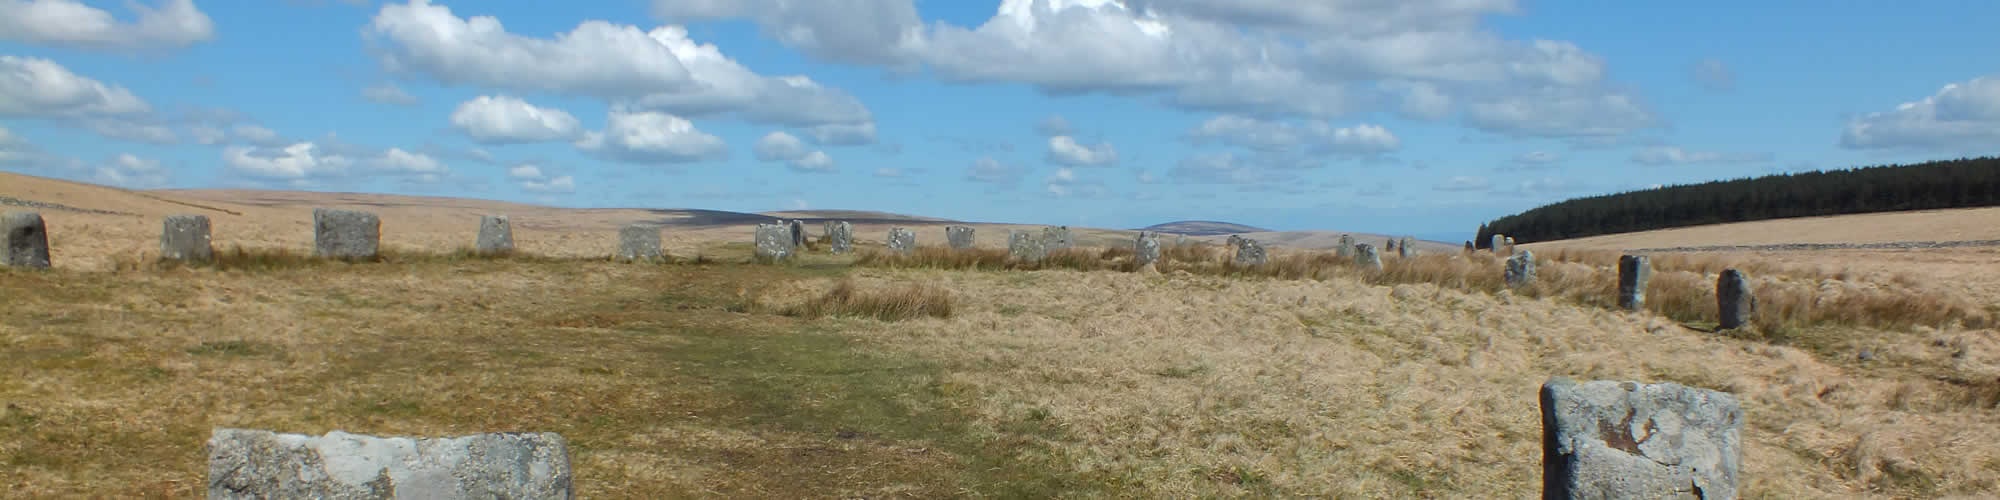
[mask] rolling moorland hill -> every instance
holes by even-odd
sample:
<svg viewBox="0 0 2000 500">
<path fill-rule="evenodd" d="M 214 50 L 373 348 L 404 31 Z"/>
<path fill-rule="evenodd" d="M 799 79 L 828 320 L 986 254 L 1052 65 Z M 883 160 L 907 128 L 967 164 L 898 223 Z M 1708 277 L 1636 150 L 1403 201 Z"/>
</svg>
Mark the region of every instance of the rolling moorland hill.
<svg viewBox="0 0 2000 500">
<path fill-rule="evenodd" d="M 1232 234 L 1270 232 L 1269 230 L 1245 225 L 1224 222 L 1208 221 L 1175 221 L 1137 229 L 1143 231 L 1178 234 L 1192 236 L 1224 236 Z"/>
</svg>

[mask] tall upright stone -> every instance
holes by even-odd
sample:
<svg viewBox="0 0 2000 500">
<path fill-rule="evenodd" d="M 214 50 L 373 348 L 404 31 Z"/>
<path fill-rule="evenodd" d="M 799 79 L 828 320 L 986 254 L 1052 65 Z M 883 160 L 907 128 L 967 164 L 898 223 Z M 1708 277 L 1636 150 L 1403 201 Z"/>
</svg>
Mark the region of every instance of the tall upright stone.
<svg viewBox="0 0 2000 500">
<path fill-rule="evenodd" d="M 795 219 L 790 221 L 787 225 L 791 246 L 795 249 L 804 247 L 806 243 L 806 233 L 803 222 L 800 220 Z"/>
<path fill-rule="evenodd" d="M 1395 251 L 1397 247 L 1397 242 L 1395 238 L 1389 238 L 1385 240 L 1385 244 L 1382 251 L 1385 253 Z"/>
<path fill-rule="evenodd" d="M 852 248 L 852 225 L 846 221 L 830 221 L 825 223 L 825 233 L 828 238 L 831 252 L 837 254 L 844 254 L 850 252 Z"/>
<path fill-rule="evenodd" d="M 1619 262 L 1619 275 L 1617 303 L 1620 308 L 1633 311 L 1644 309 L 1646 291 L 1652 272 L 1649 257 L 1638 255 L 1621 255 Z"/>
<path fill-rule="evenodd" d="M 1738 474 L 1741 457 L 1741 432 L 1745 418 L 1737 399 L 1730 394 L 1669 383 L 1651 384 L 1611 381 L 1576 382 L 1559 376 L 1544 383 L 1539 396 L 1543 428 L 1543 499 L 1697 498 L 1702 499 L 1733 499 L 1739 497 Z"/>
<path fill-rule="evenodd" d="M 1739 328 L 1750 323 L 1756 308 L 1756 301 L 1751 289 L 1747 275 L 1735 269 L 1725 269 L 1720 275 L 1717 284 L 1717 294 L 1719 310 L 1719 328 L 1724 330 Z"/>
<path fill-rule="evenodd" d="M 904 254 L 909 254 L 915 251 L 917 247 L 916 236 L 914 232 L 908 229 L 900 227 L 894 227 L 889 230 L 886 246 L 893 252 Z"/>
<path fill-rule="evenodd" d="M 1074 244 L 1069 229 L 1065 226 L 1057 226 L 1053 227 L 1045 227 L 1043 231 L 1043 246 L 1045 250 L 1050 251 L 1073 248 Z"/>
<path fill-rule="evenodd" d="M 1336 256 L 1342 258 L 1352 258 L 1355 253 L 1356 240 L 1351 235 L 1343 234 L 1338 238 L 1336 249 Z"/>
<path fill-rule="evenodd" d="M 1244 238 L 1239 242 L 1233 261 L 1236 266 L 1249 267 L 1261 266 L 1268 263 L 1268 256 L 1265 248 L 1255 240 Z"/>
<path fill-rule="evenodd" d="M 1412 247 L 1414 240 L 1411 236 L 1404 236 L 1396 247 L 1399 257 L 1405 258 L 1417 255 L 1418 252 Z"/>
<path fill-rule="evenodd" d="M 0 216 L 0 266 L 42 269 L 51 267 L 50 249 L 47 237 L 46 224 L 38 212 L 7 212 Z"/>
<path fill-rule="evenodd" d="M 173 215 L 164 218 L 160 243 L 161 259 L 189 262 L 208 262 L 214 259 L 210 219 L 202 215 Z"/>
<path fill-rule="evenodd" d="M 370 259 L 378 256 L 380 243 L 380 220 L 375 214 L 361 211 L 315 208 L 314 213 L 315 243 L 315 256 L 344 259 Z"/>
<path fill-rule="evenodd" d="M 1355 264 L 1366 272 L 1373 273 L 1380 273 L 1383 269 L 1383 265 L 1378 252 L 1372 245 L 1366 244 L 1357 244 L 1355 251 Z"/>
<path fill-rule="evenodd" d="M 1135 258 L 1135 263 L 1141 267 L 1155 264 L 1160 258 L 1162 254 L 1160 241 L 1157 233 L 1141 231 L 1134 242 Z"/>
<path fill-rule="evenodd" d="M 1474 244 L 1470 241 L 1465 241 L 1463 245 L 1463 252 L 1469 254 L 1475 252 L 1475 248 Z"/>
<path fill-rule="evenodd" d="M 1489 250 L 1496 254 L 1505 255 L 1505 236 L 1497 233 L 1492 235 Z"/>
<path fill-rule="evenodd" d="M 1516 250 L 1515 245 L 1515 239 L 1510 236 L 1506 237 L 1504 242 L 1506 247 L 1506 252 L 1510 255 L 1514 254 Z"/>
<path fill-rule="evenodd" d="M 1511 288 L 1519 288 L 1533 284 L 1536 279 L 1536 264 L 1532 251 L 1522 251 L 1508 258 L 1505 263 L 1504 277 L 1507 286 Z"/>
<path fill-rule="evenodd" d="M 1046 258 L 1046 249 L 1043 245 L 1043 240 L 1030 232 L 1022 230 L 1011 230 L 1009 234 L 1009 254 L 1012 259 L 1024 262 L 1038 262 Z"/>
<path fill-rule="evenodd" d="M 659 228 L 636 223 L 623 226 L 619 232 L 619 248 L 616 257 L 620 260 L 628 261 L 660 259 L 664 256 Z"/>
<path fill-rule="evenodd" d="M 321 436 L 282 434 L 259 430 L 217 428 L 207 442 L 208 469 L 207 482 L 208 498 L 220 500 L 282 498 L 368 499 L 415 498 L 448 500 L 511 498 L 566 499 L 575 497 L 567 442 L 556 433 L 495 433 L 443 438 L 376 437 L 333 431 Z"/>
<path fill-rule="evenodd" d="M 497 216 L 483 216 L 475 244 L 475 250 L 481 254 L 494 255 L 511 253 L 514 249 L 514 240 L 511 229 L 511 222 L 509 217 L 505 215 Z"/>
<path fill-rule="evenodd" d="M 793 225 L 788 223 L 775 223 L 773 224 L 758 224 L 755 229 L 754 244 L 754 254 L 759 260 L 780 261 L 791 258 L 798 247 L 793 245 Z"/>
<path fill-rule="evenodd" d="M 969 249 L 973 247 L 974 243 L 974 228 L 967 226 L 955 225 L 945 227 L 948 245 L 951 249 L 958 250 Z"/>
</svg>

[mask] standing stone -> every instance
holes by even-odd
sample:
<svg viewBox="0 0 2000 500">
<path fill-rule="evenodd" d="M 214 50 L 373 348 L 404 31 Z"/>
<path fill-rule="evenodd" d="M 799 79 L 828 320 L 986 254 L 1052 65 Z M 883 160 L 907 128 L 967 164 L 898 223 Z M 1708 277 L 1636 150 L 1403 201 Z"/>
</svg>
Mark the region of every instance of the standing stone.
<svg viewBox="0 0 2000 500">
<path fill-rule="evenodd" d="M 1490 250 L 1496 254 L 1504 254 L 1503 249 L 1505 246 L 1505 236 L 1495 233 L 1491 238 Z"/>
<path fill-rule="evenodd" d="M 626 261 L 659 259 L 664 256 L 661 244 L 660 232 L 658 228 L 635 223 L 622 227 L 619 232 L 619 248 L 616 258 Z"/>
<path fill-rule="evenodd" d="M 778 223 L 776 224 L 761 224 L 757 225 L 754 238 L 755 256 L 762 260 L 780 261 L 790 258 L 793 254 L 797 247 L 793 246 L 793 224 Z"/>
<path fill-rule="evenodd" d="M 914 232 L 908 229 L 900 227 L 894 227 L 888 232 L 887 246 L 891 251 L 902 254 L 911 254 L 916 248 L 916 237 Z"/>
<path fill-rule="evenodd" d="M 1336 249 L 1336 255 L 1341 258 L 1353 258 L 1355 251 L 1356 240 L 1350 235 L 1343 234 L 1339 237 Z"/>
<path fill-rule="evenodd" d="M 806 233 L 804 228 L 803 221 L 794 219 L 787 225 L 792 247 L 795 249 L 804 247 L 806 243 Z"/>
<path fill-rule="evenodd" d="M 1374 273 L 1380 273 L 1383 269 L 1383 265 L 1377 250 L 1372 245 L 1364 244 L 1357 244 L 1355 251 L 1355 261 L 1357 265 L 1367 272 Z"/>
<path fill-rule="evenodd" d="M 208 217 L 201 215 L 175 215 L 166 217 L 163 222 L 163 230 L 160 242 L 161 248 L 161 258 L 187 262 L 208 262 L 213 260 L 211 225 Z"/>
<path fill-rule="evenodd" d="M 1521 251 L 1506 260 L 1504 275 L 1507 286 L 1511 288 L 1518 288 L 1533 284 L 1536 278 L 1535 261 L 1531 251 Z"/>
<path fill-rule="evenodd" d="M 574 495 L 566 440 L 556 433 L 494 433 L 445 438 L 376 437 L 332 431 L 322 436 L 279 434 L 270 431 L 217 428 L 207 442 L 208 460 L 207 490 L 209 499 L 321 498 L 340 499 L 571 499 Z"/>
<path fill-rule="evenodd" d="M 1046 256 L 1046 249 L 1043 245 L 1043 240 L 1035 237 L 1027 231 L 1019 230 L 1014 230 L 1009 233 L 1009 256 L 1016 260 L 1026 262 L 1037 262 L 1043 260 Z"/>
<path fill-rule="evenodd" d="M 1265 265 L 1268 261 L 1266 249 L 1254 240 L 1245 238 L 1241 240 L 1235 254 L 1234 263 L 1238 266 L 1249 267 Z"/>
<path fill-rule="evenodd" d="M 1230 235 L 1226 240 L 1225 245 L 1230 248 L 1239 248 L 1244 239 L 1236 235 Z"/>
<path fill-rule="evenodd" d="M 377 256 L 380 243 L 380 220 L 374 213 L 347 210 L 316 208 L 314 212 L 315 242 L 315 256 L 346 259 L 369 259 Z"/>
<path fill-rule="evenodd" d="M 1141 267 L 1152 265 L 1161 258 L 1161 247 L 1157 233 L 1141 231 L 1136 239 L 1134 244 L 1135 256 L 1135 263 Z"/>
<path fill-rule="evenodd" d="M 1412 237 L 1404 236 L 1396 247 L 1399 257 L 1405 258 L 1417 255 L 1418 252 L 1411 247 L 1414 241 Z"/>
<path fill-rule="evenodd" d="M 1176 234 L 1174 242 L 1174 247 L 1178 248 L 1181 247 L 1185 247 L 1189 244 L 1187 236 L 1183 234 Z"/>
<path fill-rule="evenodd" d="M 43 269 L 51 267 L 50 251 L 46 233 L 46 224 L 38 212 L 6 212 L 0 219 L 0 266 Z"/>
<path fill-rule="evenodd" d="M 1649 257 L 1637 255 L 1622 255 L 1619 261 L 1618 306 L 1627 310 L 1636 311 L 1644 308 L 1646 291 L 1652 272 Z"/>
<path fill-rule="evenodd" d="M 1468 254 L 1475 252 L 1474 244 L 1470 241 L 1465 241 L 1463 247 L 1463 252 Z"/>
<path fill-rule="evenodd" d="M 1054 227 L 1045 227 L 1043 233 L 1043 248 L 1050 251 L 1072 248 L 1074 244 L 1070 232 L 1066 226 L 1058 226 Z"/>
<path fill-rule="evenodd" d="M 830 221 L 825 223 L 825 233 L 830 241 L 830 252 L 837 254 L 843 254 L 851 251 L 852 241 L 852 225 L 846 221 Z"/>
<path fill-rule="evenodd" d="M 1737 400 L 1731 394 L 1668 383 L 1650 384 L 1610 381 L 1577 382 L 1556 376 L 1542 386 L 1539 399 L 1543 426 L 1543 499 L 1693 498 L 1718 500 L 1738 498 L 1738 469 L 1741 458 L 1740 436 L 1745 417 Z"/>
<path fill-rule="evenodd" d="M 478 253 L 491 255 L 511 253 L 514 249 L 514 241 L 511 230 L 511 223 L 508 216 L 483 216 L 481 222 L 480 229 L 476 240 L 475 249 Z"/>
<path fill-rule="evenodd" d="M 974 244 L 974 228 L 967 226 L 952 225 L 945 228 L 949 247 L 955 250 L 971 249 Z"/>
<path fill-rule="evenodd" d="M 1515 241 L 1513 237 L 1510 236 L 1505 238 L 1506 252 L 1510 255 L 1514 254 L 1516 249 L 1515 246 Z"/>
<path fill-rule="evenodd" d="M 1756 301 L 1749 284 L 1747 275 L 1735 269 L 1724 269 L 1717 282 L 1717 293 L 1720 317 L 1719 328 L 1725 330 L 1739 328 L 1748 324 L 1756 308 Z"/>
</svg>

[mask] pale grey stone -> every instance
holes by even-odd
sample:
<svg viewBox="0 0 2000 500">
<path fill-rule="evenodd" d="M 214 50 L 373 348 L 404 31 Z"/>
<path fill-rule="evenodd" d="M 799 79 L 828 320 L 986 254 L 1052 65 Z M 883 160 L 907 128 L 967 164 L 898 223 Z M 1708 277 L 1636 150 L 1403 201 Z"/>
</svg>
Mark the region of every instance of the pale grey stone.
<svg viewBox="0 0 2000 500">
<path fill-rule="evenodd" d="M 213 260 L 211 225 L 208 217 L 201 215 L 176 215 L 164 217 L 163 230 L 160 241 L 161 256 L 163 259 L 190 262 L 207 262 Z"/>
<path fill-rule="evenodd" d="M 1543 499 L 1573 499 L 1678 498 L 1718 500 L 1737 499 L 1744 415 L 1736 398 L 1730 394 L 1669 383 L 1651 384 L 1610 381 L 1577 382 L 1558 376 L 1547 381 L 1540 390 L 1544 455 Z"/>
<path fill-rule="evenodd" d="M 1505 242 L 1506 250 L 1507 254 L 1511 255 L 1515 253 L 1516 249 L 1515 239 L 1510 236 L 1505 238 Z"/>
<path fill-rule="evenodd" d="M 803 222 L 795 219 L 789 222 L 787 226 L 791 246 L 796 249 L 804 247 L 806 243 L 806 233 Z"/>
<path fill-rule="evenodd" d="M 1339 237 L 1336 248 L 1336 255 L 1340 258 L 1353 258 L 1355 251 L 1356 240 L 1350 235 L 1343 234 Z"/>
<path fill-rule="evenodd" d="M 1238 248 L 1245 239 L 1237 235 L 1230 235 L 1226 240 L 1225 245 L 1229 248 Z"/>
<path fill-rule="evenodd" d="M 1496 233 L 1491 236 L 1490 250 L 1497 254 L 1506 254 L 1505 248 L 1506 236 Z"/>
<path fill-rule="evenodd" d="M 1065 226 L 1057 226 L 1055 227 L 1045 227 L 1043 233 L 1043 240 L 1042 244 L 1045 250 L 1050 251 L 1073 248 L 1074 244 L 1069 229 Z"/>
<path fill-rule="evenodd" d="M 42 269 L 52 267 L 46 225 L 42 217 L 37 212 L 6 212 L 0 219 L 0 266 Z"/>
<path fill-rule="evenodd" d="M 916 236 L 914 232 L 908 229 L 900 227 L 894 227 L 889 230 L 887 242 L 887 247 L 894 252 L 904 254 L 909 254 L 914 252 L 917 247 Z"/>
<path fill-rule="evenodd" d="M 844 254 L 851 251 L 852 239 L 852 225 L 846 221 L 830 221 L 825 223 L 825 233 L 829 239 L 830 251 L 836 254 Z"/>
<path fill-rule="evenodd" d="M 636 223 L 621 227 L 619 234 L 619 247 L 616 255 L 617 259 L 626 261 L 658 259 L 664 257 L 659 228 Z"/>
<path fill-rule="evenodd" d="M 1619 276 L 1617 301 L 1619 307 L 1628 310 L 1636 311 L 1644 308 L 1646 292 L 1652 271 L 1649 257 L 1638 255 L 1622 255 L 1619 261 Z"/>
<path fill-rule="evenodd" d="M 1141 231 L 1134 242 L 1135 262 L 1140 267 L 1155 264 L 1161 257 L 1161 247 L 1157 233 Z"/>
<path fill-rule="evenodd" d="M 1418 253 L 1412 246 L 1414 242 L 1413 237 L 1404 236 L 1396 247 L 1399 257 L 1405 258 L 1417 255 Z"/>
<path fill-rule="evenodd" d="M 1372 245 L 1366 244 L 1357 244 L 1355 248 L 1355 264 L 1366 272 L 1376 273 L 1383 271 L 1383 265 L 1378 252 Z"/>
<path fill-rule="evenodd" d="M 1531 251 L 1522 251 L 1508 258 L 1505 263 L 1504 279 L 1509 288 L 1518 288 L 1533 284 L 1536 279 L 1536 263 Z"/>
<path fill-rule="evenodd" d="M 511 229 L 511 223 L 508 216 L 483 216 L 475 246 L 475 251 L 485 254 L 500 254 L 509 253 L 514 250 L 514 241 Z"/>
<path fill-rule="evenodd" d="M 361 211 L 315 208 L 314 213 L 315 243 L 315 256 L 321 257 L 347 259 L 369 259 L 378 256 L 380 242 L 380 220 L 375 214 Z"/>
<path fill-rule="evenodd" d="M 797 247 L 793 245 L 793 225 L 785 222 L 775 224 L 760 224 L 756 226 L 754 241 L 754 252 L 756 257 L 767 260 L 776 261 L 786 260 L 792 257 Z"/>
<path fill-rule="evenodd" d="M 1025 230 L 1012 230 L 1009 234 L 1009 251 L 1010 257 L 1016 260 L 1026 262 L 1038 262 L 1046 258 L 1047 252 L 1042 239 Z"/>
<path fill-rule="evenodd" d="M 968 226 L 952 225 L 945 228 L 948 244 L 951 249 L 958 250 L 969 249 L 974 246 L 974 236 L 975 232 L 974 228 Z"/>
<path fill-rule="evenodd" d="M 1233 261 L 1237 266 L 1250 267 L 1265 265 L 1268 261 L 1267 251 L 1259 243 L 1251 239 L 1245 238 L 1240 240 Z"/>
<path fill-rule="evenodd" d="M 1747 275 L 1735 269 L 1725 269 L 1718 278 L 1717 291 L 1719 310 L 1719 328 L 1724 330 L 1739 328 L 1748 325 L 1756 311 L 1756 301 L 1750 287 Z"/>
<path fill-rule="evenodd" d="M 567 441 L 556 433 L 493 433 L 444 438 L 377 437 L 333 431 L 321 436 L 276 433 L 260 430 L 217 428 L 208 441 L 208 498 L 215 500 L 289 498 L 347 499 L 572 499 L 574 495 Z"/>
</svg>

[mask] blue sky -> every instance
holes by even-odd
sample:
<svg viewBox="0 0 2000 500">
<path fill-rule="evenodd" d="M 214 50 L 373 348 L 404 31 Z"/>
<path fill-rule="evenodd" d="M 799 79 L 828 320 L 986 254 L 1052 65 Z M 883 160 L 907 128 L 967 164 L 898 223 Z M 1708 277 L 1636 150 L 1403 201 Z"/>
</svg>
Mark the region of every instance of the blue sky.
<svg viewBox="0 0 2000 500">
<path fill-rule="evenodd" d="M 577 207 L 681 207 L 755 212 L 799 208 L 876 210 L 981 221 L 1134 227 L 1181 219 L 1223 220 L 1273 228 L 1379 232 L 1460 241 L 1489 219 L 1574 196 L 1723 178 L 1990 154 L 2000 149 L 2000 36 L 1988 25 L 2000 12 L 1993 2 L 1546 2 L 1491 0 L 1141 0 L 928 1 L 900 0 L 637 0 L 610 2 L 411 1 L 0 0 L 0 169 L 138 188 L 248 187 L 477 197 Z"/>
</svg>

